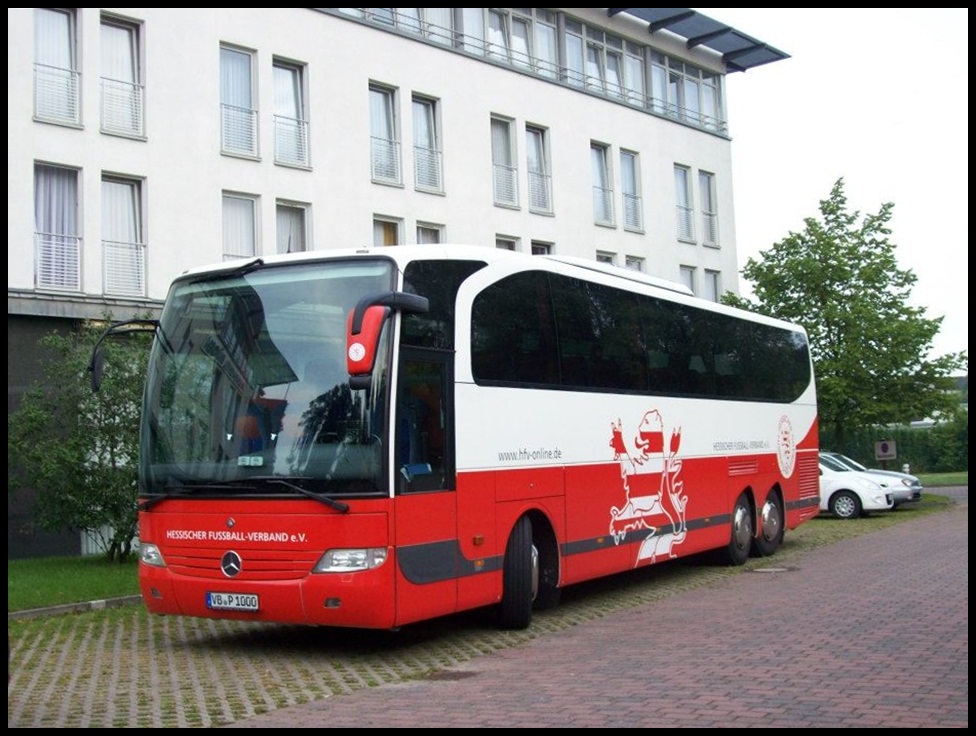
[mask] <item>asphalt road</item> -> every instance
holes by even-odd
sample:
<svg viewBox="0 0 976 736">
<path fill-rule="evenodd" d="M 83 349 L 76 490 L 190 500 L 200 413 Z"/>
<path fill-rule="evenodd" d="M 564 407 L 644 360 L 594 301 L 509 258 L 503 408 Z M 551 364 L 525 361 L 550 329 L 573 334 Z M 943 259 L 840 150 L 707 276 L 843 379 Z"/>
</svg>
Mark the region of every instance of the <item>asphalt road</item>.
<svg viewBox="0 0 976 736">
<path fill-rule="evenodd" d="M 15 623 L 14 677 L 8 684 L 8 727 L 232 727 L 236 728 L 615 727 L 968 727 L 968 489 L 937 489 L 958 501 L 947 509 L 821 547 L 791 550 L 735 572 L 669 563 L 618 590 L 567 591 L 562 606 L 537 618 L 529 632 L 496 632 L 477 614 L 433 622 L 396 635 L 289 627 L 241 626 L 175 617 L 149 617 L 138 607 Z"/>
</svg>

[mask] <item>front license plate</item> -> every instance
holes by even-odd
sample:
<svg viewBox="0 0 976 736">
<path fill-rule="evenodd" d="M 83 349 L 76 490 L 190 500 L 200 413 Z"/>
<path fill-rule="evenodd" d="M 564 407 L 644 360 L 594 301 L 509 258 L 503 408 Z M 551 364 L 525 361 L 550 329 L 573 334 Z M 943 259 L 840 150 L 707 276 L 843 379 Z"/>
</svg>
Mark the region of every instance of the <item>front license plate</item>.
<svg viewBox="0 0 976 736">
<path fill-rule="evenodd" d="M 206 592 L 206 604 L 209 609 L 220 610 L 249 611 L 259 611 L 259 599 L 257 594 L 250 594 L 219 592 Z"/>
</svg>

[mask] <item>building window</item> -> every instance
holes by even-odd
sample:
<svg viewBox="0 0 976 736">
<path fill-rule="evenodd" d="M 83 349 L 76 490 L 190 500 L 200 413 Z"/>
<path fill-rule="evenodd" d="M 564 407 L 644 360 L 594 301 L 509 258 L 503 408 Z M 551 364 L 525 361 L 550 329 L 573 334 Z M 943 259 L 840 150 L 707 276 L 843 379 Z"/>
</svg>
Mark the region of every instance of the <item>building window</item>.
<svg viewBox="0 0 976 736">
<path fill-rule="evenodd" d="M 105 133 L 143 137 L 144 133 L 144 91 L 140 64 L 139 29 L 137 25 L 103 17 L 101 23 L 101 131 Z"/>
<path fill-rule="evenodd" d="M 80 71 L 77 66 L 76 27 L 76 17 L 73 10 L 34 8 L 34 113 L 37 119 L 49 122 L 80 125 Z"/>
<path fill-rule="evenodd" d="M 80 272 L 82 240 L 78 206 L 78 174 L 77 170 L 37 164 L 35 168 L 34 197 L 35 221 L 35 283 L 38 288 L 46 288 L 79 291 L 81 287 L 81 276 Z"/>
<path fill-rule="evenodd" d="M 539 241 L 532 241 L 530 246 L 532 255 L 550 255 L 553 251 L 553 245 L 550 243 L 546 243 Z"/>
<path fill-rule="evenodd" d="M 420 190 L 439 192 L 443 191 L 442 172 L 442 155 L 439 132 L 436 101 L 415 96 L 412 103 L 413 111 L 414 167 L 415 187 Z"/>
<path fill-rule="evenodd" d="M 254 107 L 255 96 L 252 79 L 253 56 L 250 52 L 223 46 L 220 50 L 221 69 L 221 152 L 228 154 L 250 156 L 258 156 L 257 118 L 257 111 Z"/>
<path fill-rule="evenodd" d="M 102 178 L 102 219 L 103 285 L 105 295 L 146 296 L 146 245 L 143 238 L 143 227 L 141 185 L 140 181 L 107 176 Z"/>
<path fill-rule="evenodd" d="M 702 218 L 703 235 L 702 239 L 703 245 L 714 246 L 719 246 L 718 219 L 715 186 L 715 174 L 699 171 L 699 194 Z"/>
<path fill-rule="evenodd" d="M 597 251 L 596 256 L 596 262 L 612 265 L 616 264 L 616 256 L 614 253 L 602 251 Z"/>
<path fill-rule="evenodd" d="M 706 269 L 704 272 L 704 282 L 703 286 L 704 294 L 704 298 L 719 303 L 721 292 L 720 272 Z"/>
<path fill-rule="evenodd" d="M 642 231 L 643 227 L 642 210 L 642 201 L 640 187 L 640 175 L 638 153 L 622 151 L 620 156 L 621 168 L 621 179 L 623 206 L 624 224 L 625 229 L 635 231 Z"/>
<path fill-rule="evenodd" d="M 242 258 L 254 257 L 258 251 L 257 244 L 256 199 L 250 196 L 235 194 L 223 194 L 223 257 L 224 261 Z"/>
<path fill-rule="evenodd" d="M 632 256 L 627 255 L 625 259 L 625 267 L 630 270 L 641 272 L 645 271 L 644 263 L 644 259 L 640 257 Z"/>
<path fill-rule="evenodd" d="M 541 128 L 526 126 L 527 168 L 530 211 L 547 214 L 552 214 L 551 178 L 547 140 L 547 131 Z"/>
<path fill-rule="evenodd" d="M 651 61 L 651 109 L 655 112 L 680 119 L 706 129 L 724 132 L 726 127 L 723 116 L 720 81 L 721 77 L 660 53 L 652 51 L 650 55 Z"/>
<path fill-rule="evenodd" d="M 677 236 L 679 240 L 686 242 L 695 242 L 695 233 L 694 229 L 690 171 L 687 167 L 676 165 L 674 169 L 676 192 L 676 208 Z"/>
<path fill-rule="evenodd" d="M 442 242 L 443 226 L 434 224 L 417 222 L 416 231 L 416 242 L 419 244 L 436 244 Z"/>
<path fill-rule="evenodd" d="M 595 224 L 604 225 L 614 225 L 613 193 L 609 159 L 609 148 L 603 144 L 591 143 L 591 164 L 594 216 Z"/>
<path fill-rule="evenodd" d="M 288 202 L 277 202 L 276 207 L 276 247 L 279 254 L 303 252 L 308 250 L 308 218 L 309 210 L 308 205 Z"/>
<path fill-rule="evenodd" d="M 496 236 L 495 243 L 497 248 L 512 251 L 517 251 L 519 239 L 517 238 L 505 236 Z"/>
<path fill-rule="evenodd" d="M 398 138 L 398 126 L 395 110 L 395 90 L 374 86 L 369 86 L 371 137 L 371 175 L 374 182 L 389 184 L 401 184 L 400 146 Z"/>
<path fill-rule="evenodd" d="M 304 66 L 276 60 L 273 65 L 275 163 L 307 167 L 310 161 L 309 154 L 309 126 L 305 98 Z"/>
<path fill-rule="evenodd" d="M 683 265 L 679 267 L 680 282 L 690 289 L 693 293 L 697 294 L 695 282 L 696 282 L 696 271 L 695 267 Z"/>
<path fill-rule="evenodd" d="M 401 242 L 400 235 L 401 221 L 393 218 L 374 217 L 373 226 L 373 240 L 374 246 L 392 246 L 397 245 Z"/>
<path fill-rule="evenodd" d="M 512 133 L 512 121 L 505 119 L 495 117 L 491 118 L 491 137 L 494 191 L 494 204 L 499 205 L 517 207 L 519 203 L 518 192 L 516 158 L 514 147 L 514 139 Z"/>
</svg>

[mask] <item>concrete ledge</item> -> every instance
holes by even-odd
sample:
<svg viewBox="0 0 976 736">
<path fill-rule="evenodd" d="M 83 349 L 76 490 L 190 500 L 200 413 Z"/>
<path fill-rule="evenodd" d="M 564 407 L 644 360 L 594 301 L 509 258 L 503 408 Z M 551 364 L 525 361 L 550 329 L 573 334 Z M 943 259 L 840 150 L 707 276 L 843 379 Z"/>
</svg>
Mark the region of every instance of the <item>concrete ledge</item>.
<svg viewBox="0 0 976 736">
<path fill-rule="evenodd" d="M 135 595 L 118 598 L 88 601 L 36 609 L 8 612 L 8 621 L 46 616 L 60 615 L 112 608 L 141 603 L 141 596 Z"/>
</svg>

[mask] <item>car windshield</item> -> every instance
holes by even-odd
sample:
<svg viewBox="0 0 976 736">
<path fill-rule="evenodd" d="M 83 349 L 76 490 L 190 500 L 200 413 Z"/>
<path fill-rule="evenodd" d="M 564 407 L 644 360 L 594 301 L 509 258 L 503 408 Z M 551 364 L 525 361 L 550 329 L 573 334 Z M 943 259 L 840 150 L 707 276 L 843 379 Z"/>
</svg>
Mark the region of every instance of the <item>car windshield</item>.
<svg viewBox="0 0 976 736">
<path fill-rule="evenodd" d="M 820 455 L 820 463 L 822 466 L 834 471 L 841 472 L 851 472 L 853 469 L 845 465 L 832 456 L 826 455 Z"/>
<path fill-rule="evenodd" d="M 851 470 L 864 471 L 868 470 L 867 468 L 856 461 L 842 454 L 830 454 L 829 457 L 846 466 Z"/>
</svg>

